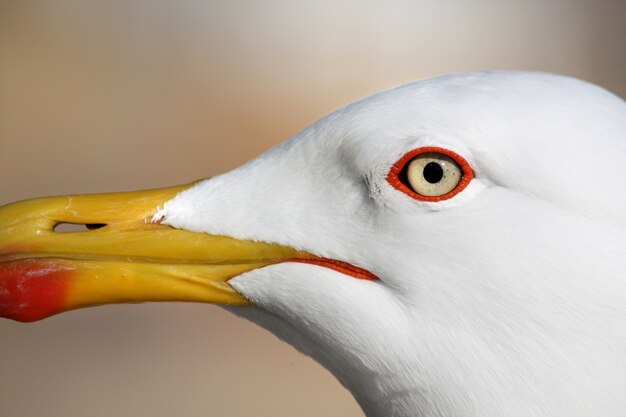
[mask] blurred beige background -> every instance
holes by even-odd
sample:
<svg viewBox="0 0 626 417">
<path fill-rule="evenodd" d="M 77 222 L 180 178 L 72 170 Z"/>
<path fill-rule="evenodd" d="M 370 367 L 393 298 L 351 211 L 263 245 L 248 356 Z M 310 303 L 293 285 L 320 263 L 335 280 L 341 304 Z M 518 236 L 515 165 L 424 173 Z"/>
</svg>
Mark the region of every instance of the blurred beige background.
<svg viewBox="0 0 626 417">
<path fill-rule="evenodd" d="M 39 195 L 127 190 L 182 183 L 232 169 L 339 106 L 368 93 L 414 79 L 447 72 L 491 68 L 533 69 L 557 72 L 590 80 L 626 97 L 626 2 L 622 0 L 326 1 L 47 1 L 1 1 L 0 6 L 0 204 Z M 271 335 L 212 306 L 188 304 L 153 304 L 105 307 L 72 312 L 30 325 L 0 320 L 0 416 L 20 417 L 125 416 L 362 416 L 351 396 L 326 371 Z"/>
</svg>

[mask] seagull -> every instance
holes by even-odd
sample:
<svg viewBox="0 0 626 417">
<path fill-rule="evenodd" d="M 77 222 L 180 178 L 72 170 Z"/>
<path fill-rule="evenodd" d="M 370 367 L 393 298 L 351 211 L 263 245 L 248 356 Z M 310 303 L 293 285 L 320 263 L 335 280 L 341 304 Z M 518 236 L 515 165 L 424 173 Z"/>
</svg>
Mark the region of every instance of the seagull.
<svg viewBox="0 0 626 417">
<path fill-rule="evenodd" d="M 623 417 L 626 413 L 626 232 L 626 102 L 602 88 L 577 79 L 541 72 L 488 71 L 441 76 L 409 83 L 361 99 L 326 116 L 279 145 L 231 172 L 187 185 L 149 191 L 39 198 L 0 207 L 0 316 L 20 321 L 38 320 L 63 311 L 101 304 L 149 301 L 190 301 L 215 303 L 263 327 L 325 367 L 351 392 L 368 417 L 540 417 Z M 54 229 L 64 222 L 85 225 L 85 230 L 61 233 Z"/>
</svg>

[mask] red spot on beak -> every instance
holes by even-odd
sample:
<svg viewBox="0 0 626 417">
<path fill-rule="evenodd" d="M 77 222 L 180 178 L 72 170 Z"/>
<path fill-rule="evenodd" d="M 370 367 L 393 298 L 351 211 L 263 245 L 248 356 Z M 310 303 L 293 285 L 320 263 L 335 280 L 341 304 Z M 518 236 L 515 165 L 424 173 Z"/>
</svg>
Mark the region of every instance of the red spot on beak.
<svg viewBox="0 0 626 417">
<path fill-rule="evenodd" d="M 68 285 L 73 271 L 66 266 L 61 265 L 49 260 L 23 259 L 9 262 L 0 263 L 0 317 L 8 318 L 19 321 L 26 322 L 36 321 L 63 311 Z"/>
</svg>

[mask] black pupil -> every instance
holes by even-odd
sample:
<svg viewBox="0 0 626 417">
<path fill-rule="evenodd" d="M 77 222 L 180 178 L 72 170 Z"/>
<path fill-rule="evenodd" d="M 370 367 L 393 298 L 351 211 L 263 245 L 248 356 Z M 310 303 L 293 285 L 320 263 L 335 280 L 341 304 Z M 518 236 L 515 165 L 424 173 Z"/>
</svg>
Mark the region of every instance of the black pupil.
<svg viewBox="0 0 626 417">
<path fill-rule="evenodd" d="M 424 166 L 423 172 L 423 176 L 426 181 L 432 184 L 439 182 L 443 177 L 444 172 L 442 166 L 435 162 L 430 162 Z"/>
</svg>

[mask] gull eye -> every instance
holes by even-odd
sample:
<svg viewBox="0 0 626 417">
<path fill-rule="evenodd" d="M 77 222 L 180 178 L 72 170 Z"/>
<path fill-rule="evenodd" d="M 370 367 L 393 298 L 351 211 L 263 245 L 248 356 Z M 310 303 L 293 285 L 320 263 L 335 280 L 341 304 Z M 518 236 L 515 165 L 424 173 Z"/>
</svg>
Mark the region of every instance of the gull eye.
<svg viewBox="0 0 626 417">
<path fill-rule="evenodd" d="M 410 161 L 406 167 L 406 175 L 408 184 L 413 191 L 418 194 L 424 196 L 439 196 L 447 194 L 455 188 L 461 180 L 463 175 L 460 167 L 456 162 L 446 155 L 432 152 L 428 152 L 419 155 Z"/>
<path fill-rule="evenodd" d="M 447 149 L 436 147 L 424 147 L 412 151 L 406 154 L 393 166 L 388 175 L 387 180 L 395 188 L 416 199 L 424 201 L 440 201 L 448 199 L 457 194 L 465 188 L 473 177 L 473 172 L 466 160 L 457 154 Z"/>
</svg>

